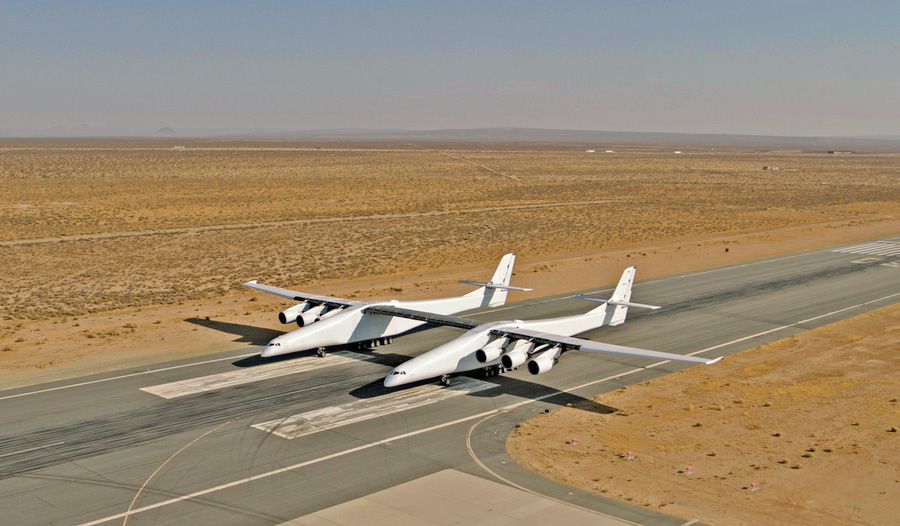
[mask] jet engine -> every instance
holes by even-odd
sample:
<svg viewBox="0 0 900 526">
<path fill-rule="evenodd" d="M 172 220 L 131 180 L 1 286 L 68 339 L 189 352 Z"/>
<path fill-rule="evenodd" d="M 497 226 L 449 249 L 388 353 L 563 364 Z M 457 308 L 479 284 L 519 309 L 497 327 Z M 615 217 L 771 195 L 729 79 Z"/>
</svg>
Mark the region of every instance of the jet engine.
<svg viewBox="0 0 900 526">
<path fill-rule="evenodd" d="M 531 374 L 536 375 L 546 373 L 557 363 L 560 352 L 560 348 L 553 348 L 544 352 L 543 352 L 528 362 L 528 369 Z"/>
<path fill-rule="evenodd" d="M 327 307 L 322 304 L 310 308 L 298 316 L 296 320 L 298 326 L 303 327 L 316 321 L 325 311 Z"/>
<path fill-rule="evenodd" d="M 309 306 L 307 301 L 299 304 L 289 308 L 279 313 L 279 321 L 283 324 L 294 323 L 304 310 Z"/>
<path fill-rule="evenodd" d="M 504 346 L 508 342 L 507 338 L 498 338 L 486 344 L 483 348 L 476 351 L 475 355 L 477 360 L 482 363 L 492 362 L 497 359 L 500 355 Z"/>
<path fill-rule="evenodd" d="M 529 353 L 534 347 L 535 343 L 520 340 L 515 343 L 515 347 L 501 357 L 501 364 L 505 369 L 510 370 L 518 367 L 527 361 Z"/>
</svg>

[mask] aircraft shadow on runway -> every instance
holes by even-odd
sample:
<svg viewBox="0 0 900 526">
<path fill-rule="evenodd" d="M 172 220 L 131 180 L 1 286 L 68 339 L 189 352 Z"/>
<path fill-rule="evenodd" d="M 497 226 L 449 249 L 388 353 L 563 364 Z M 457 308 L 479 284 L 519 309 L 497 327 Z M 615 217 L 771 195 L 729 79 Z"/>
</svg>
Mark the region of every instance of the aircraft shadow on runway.
<svg viewBox="0 0 900 526">
<path fill-rule="evenodd" d="M 368 358 L 368 362 L 393 368 L 410 359 L 410 356 L 400 354 L 383 352 L 383 347 L 376 350 L 368 349 L 358 349 L 351 345 L 329 347 L 327 350 L 330 353 L 341 351 L 351 351 L 357 355 L 364 355 Z M 242 368 L 249 367 L 254 367 L 289 360 L 319 360 L 315 350 L 306 350 L 265 358 L 258 355 L 251 356 L 234 361 L 232 365 Z M 343 355 L 349 357 L 353 355 Z"/>
<path fill-rule="evenodd" d="M 263 346 L 276 337 L 285 333 L 281 331 L 221 321 L 197 318 L 189 318 L 184 321 L 206 328 L 215 330 L 226 333 L 235 335 L 241 337 L 233 341 L 240 343 L 248 343 L 255 345 Z"/>
<path fill-rule="evenodd" d="M 563 407 L 567 406 L 593 413 L 602 414 L 615 413 L 620 409 L 598 403 L 581 396 L 536 383 L 502 375 L 485 378 L 478 370 L 460 375 L 497 384 L 499 388 L 493 388 L 469 393 L 465 396 L 487 398 L 508 394 L 524 398 L 532 398 Z M 350 391 L 349 395 L 362 399 L 368 399 L 380 397 L 400 390 L 414 388 L 418 386 L 436 383 L 437 379 L 425 380 L 407 385 L 399 388 L 386 388 L 383 384 L 383 379 L 379 379 Z"/>
</svg>

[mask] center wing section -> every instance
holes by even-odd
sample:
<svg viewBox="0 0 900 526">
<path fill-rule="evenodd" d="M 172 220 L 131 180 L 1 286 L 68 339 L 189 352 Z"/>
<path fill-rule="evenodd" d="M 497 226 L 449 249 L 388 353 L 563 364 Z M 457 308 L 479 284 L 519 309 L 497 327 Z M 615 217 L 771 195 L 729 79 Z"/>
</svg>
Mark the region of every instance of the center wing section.
<svg viewBox="0 0 900 526">
<path fill-rule="evenodd" d="M 525 329 L 508 330 L 504 329 L 495 329 L 490 332 L 497 337 L 505 337 L 532 341 L 540 345 L 547 345 L 560 347 L 564 350 L 576 350 L 656 359 L 697 363 L 709 365 L 719 361 L 722 357 L 711 359 L 702 358 L 622 346 L 573 337 L 562 336 L 544 332 Z"/>
<path fill-rule="evenodd" d="M 398 317 L 420 321 L 435 325 L 459 328 L 469 330 L 483 324 L 482 322 L 465 318 L 436 314 L 384 305 L 368 306 L 362 310 L 364 313 Z"/>
<path fill-rule="evenodd" d="M 267 285 L 260 284 L 255 280 L 243 284 L 243 286 L 284 297 L 296 301 L 306 301 L 311 304 L 320 305 L 324 305 L 330 308 L 342 308 L 361 304 L 361 302 L 326 296 L 317 295 L 295 291 Z"/>
</svg>

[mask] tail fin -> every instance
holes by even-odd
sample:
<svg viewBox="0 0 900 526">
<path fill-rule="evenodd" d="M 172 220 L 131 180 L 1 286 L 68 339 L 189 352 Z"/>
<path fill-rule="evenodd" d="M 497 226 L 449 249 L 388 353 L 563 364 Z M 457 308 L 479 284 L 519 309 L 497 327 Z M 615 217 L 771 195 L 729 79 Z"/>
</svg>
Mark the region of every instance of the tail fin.
<svg viewBox="0 0 900 526">
<path fill-rule="evenodd" d="M 607 306 L 615 306 L 611 315 L 607 315 L 609 320 L 608 325 L 613 326 L 621 324 L 625 321 L 627 310 L 629 305 L 638 306 L 644 306 L 636 304 L 630 304 L 630 301 L 636 268 L 633 266 L 625 269 L 610 299 L 606 300 L 602 300 L 594 298 L 578 296 L 580 298 L 588 300 L 601 302 L 604 304 L 589 312 L 606 312 Z M 648 305 L 647 308 L 654 307 Z"/>
<path fill-rule="evenodd" d="M 509 285 L 513 271 L 513 267 L 515 260 L 515 253 L 510 253 L 503 256 L 489 283 L 492 285 L 500 285 L 505 287 Z"/>
<path fill-rule="evenodd" d="M 635 274 L 636 267 L 632 266 L 624 270 L 622 275 L 613 294 L 610 298 L 612 302 L 619 302 L 626 303 L 630 301 Z M 616 305 L 615 309 L 609 323 L 610 327 L 624 323 L 627 313 L 628 305 Z"/>
<path fill-rule="evenodd" d="M 484 283 L 468 281 L 460 281 L 464 283 L 481 286 L 482 287 L 466 295 L 468 296 L 483 295 L 482 306 L 487 306 L 496 307 L 504 305 L 509 290 L 517 290 L 526 291 L 532 289 L 525 289 L 517 287 L 511 287 L 509 284 L 511 279 L 515 257 L 515 253 L 510 253 L 503 256 L 494 273 L 491 279 L 488 283 Z"/>
</svg>

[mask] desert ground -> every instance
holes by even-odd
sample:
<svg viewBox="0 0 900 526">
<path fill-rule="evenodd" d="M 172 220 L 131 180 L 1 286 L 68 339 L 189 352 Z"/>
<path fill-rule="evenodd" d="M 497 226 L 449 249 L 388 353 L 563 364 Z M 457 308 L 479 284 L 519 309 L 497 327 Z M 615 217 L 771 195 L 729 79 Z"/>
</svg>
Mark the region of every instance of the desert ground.
<svg viewBox="0 0 900 526">
<path fill-rule="evenodd" d="M 696 367 L 594 398 L 609 409 L 604 415 L 569 406 L 526 421 L 510 435 L 506 447 L 516 461 L 541 475 L 574 486 L 686 519 L 697 518 L 708 525 L 896 525 L 900 516 L 900 431 L 900 306 L 894 305 L 728 357 L 714 367 Z"/>
<path fill-rule="evenodd" d="M 512 300 L 611 284 L 626 265 L 638 265 L 638 279 L 900 233 L 900 155 L 887 153 L 840 156 L 801 151 L 687 150 L 677 156 L 669 148 L 615 147 L 616 154 L 586 153 L 586 145 L 365 144 L 219 141 L 4 141 L 0 148 L 0 390 L 246 346 L 250 351 L 285 330 L 275 315 L 289 304 L 239 286 L 248 280 L 344 297 L 381 299 L 437 297 L 467 291 L 456 279 L 485 279 L 503 252 L 518 252 L 514 284 L 535 289 Z M 885 509 L 898 514 L 900 467 L 891 417 L 897 418 L 896 358 L 897 310 L 889 310 L 850 328 L 828 328 L 732 358 L 685 381 L 694 369 L 600 399 L 623 413 L 603 416 L 602 434 L 564 432 L 561 437 L 580 436 L 577 451 L 557 435 L 540 435 L 544 422 L 528 422 L 509 443 L 520 462 L 547 476 L 676 515 L 699 516 L 711 524 L 736 524 L 723 511 L 739 513 L 744 524 L 779 523 L 759 502 L 771 504 L 795 519 L 784 524 L 885 524 Z M 801 372 L 771 365 L 833 340 L 833 353 L 853 368 L 841 378 L 827 360 L 806 360 Z M 559 472 L 544 472 L 548 453 L 584 464 L 586 451 L 597 469 L 615 462 L 617 477 L 577 474 L 569 463 Z M 847 350 L 860 342 L 883 349 L 872 364 Z M 575 407 L 546 417 L 580 425 L 584 417 Z M 851 502 L 836 495 L 845 487 L 860 488 Z M 627 447 L 639 453 L 630 463 L 616 457 Z M 669 451 L 659 439 L 664 433 L 676 437 Z M 892 343 L 875 337 L 879 332 L 894 336 Z M 759 491 L 739 489 L 757 480 Z M 739 379 L 722 386 L 729 372 Z M 694 474 L 677 473 L 692 464 Z M 759 386 L 777 386 L 774 395 Z"/>
</svg>

